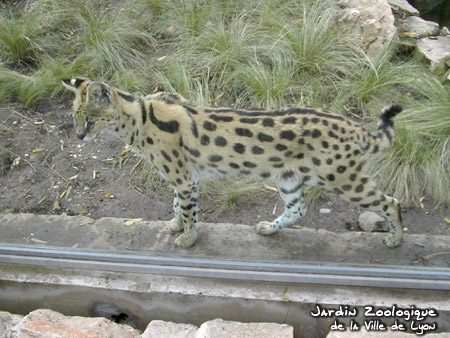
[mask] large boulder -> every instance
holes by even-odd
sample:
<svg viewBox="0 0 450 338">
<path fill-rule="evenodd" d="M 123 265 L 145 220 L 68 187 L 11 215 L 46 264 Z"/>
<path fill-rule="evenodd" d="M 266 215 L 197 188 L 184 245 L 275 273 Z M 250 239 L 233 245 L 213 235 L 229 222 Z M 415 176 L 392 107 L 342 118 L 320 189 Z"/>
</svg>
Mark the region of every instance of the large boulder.
<svg viewBox="0 0 450 338">
<path fill-rule="evenodd" d="M 342 8 L 338 21 L 345 22 L 346 26 L 350 26 L 354 32 L 362 36 L 362 47 L 369 57 L 376 55 L 379 50 L 396 38 L 396 27 L 394 24 L 395 19 L 390 4 L 385 0 L 340 0 L 337 4 Z"/>
</svg>

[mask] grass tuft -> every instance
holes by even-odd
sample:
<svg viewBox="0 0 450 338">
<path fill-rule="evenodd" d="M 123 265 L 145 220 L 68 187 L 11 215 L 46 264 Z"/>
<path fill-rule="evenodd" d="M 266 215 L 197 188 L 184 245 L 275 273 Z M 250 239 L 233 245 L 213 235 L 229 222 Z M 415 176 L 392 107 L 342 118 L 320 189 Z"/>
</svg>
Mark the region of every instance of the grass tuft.
<svg viewBox="0 0 450 338">
<path fill-rule="evenodd" d="M 28 13 L 20 14 L 11 10 L 5 10 L 0 15 L 0 51 L 2 55 L 16 64 L 23 63 L 33 63 L 37 54 L 41 51 L 40 40 L 42 33 L 42 29 L 39 24 L 35 15 Z"/>
</svg>

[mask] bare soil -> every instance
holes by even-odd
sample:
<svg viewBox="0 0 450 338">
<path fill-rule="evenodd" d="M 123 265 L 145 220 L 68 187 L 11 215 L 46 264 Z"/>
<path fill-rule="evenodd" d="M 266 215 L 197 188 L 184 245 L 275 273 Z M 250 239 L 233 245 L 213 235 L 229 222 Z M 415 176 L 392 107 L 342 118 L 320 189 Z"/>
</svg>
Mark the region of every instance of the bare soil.
<svg viewBox="0 0 450 338">
<path fill-rule="evenodd" d="M 124 142 L 105 133 L 92 142 L 81 141 L 76 138 L 69 105 L 56 101 L 52 101 L 43 108 L 36 111 L 21 108 L 15 105 L 0 105 L 0 212 L 16 213 L 23 212 L 38 214 L 51 214 L 86 215 L 96 219 L 105 216 L 129 218 L 142 218 L 148 220 L 168 220 L 172 218 L 172 192 L 168 188 L 155 191 L 144 190 L 140 172 L 143 166 L 141 159 L 125 148 Z M 218 212 L 220 205 L 210 198 L 202 198 L 200 202 L 200 221 L 206 222 L 233 223 L 253 225 L 261 220 L 271 220 L 283 211 L 283 205 L 276 192 L 261 196 L 255 196 L 251 203 L 239 206 L 233 210 Z M 308 215 L 298 223 L 304 227 L 329 230 L 334 232 L 359 231 L 357 224 L 359 211 L 357 207 L 337 199 L 330 201 L 319 201 L 309 208 Z M 403 216 L 405 229 L 407 233 L 450 236 L 450 225 L 444 221 L 445 217 L 450 217 L 450 209 L 436 207 L 425 199 L 423 208 L 414 208 L 404 209 Z M 331 209 L 329 213 L 318 212 L 323 208 Z"/>
</svg>

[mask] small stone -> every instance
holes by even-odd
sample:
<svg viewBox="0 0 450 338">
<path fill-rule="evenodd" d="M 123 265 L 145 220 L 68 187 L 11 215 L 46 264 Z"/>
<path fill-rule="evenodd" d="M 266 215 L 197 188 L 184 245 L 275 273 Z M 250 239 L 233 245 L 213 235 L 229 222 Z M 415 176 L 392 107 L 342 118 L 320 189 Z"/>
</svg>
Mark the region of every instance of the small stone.
<svg viewBox="0 0 450 338">
<path fill-rule="evenodd" d="M 409 1 L 403 0 L 388 0 L 389 5 L 395 10 L 400 11 L 406 12 L 407 14 L 414 15 L 419 15 L 419 11 L 414 7 L 407 2 Z"/>
<path fill-rule="evenodd" d="M 445 27 L 442 27 L 442 28 L 439 33 L 441 35 L 446 36 L 450 35 L 450 31 L 449 28 Z"/>
<path fill-rule="evenodd" d="M 294 338 L 294 331 L 292 326 L 286 324 L 268 323 L 243 323 L 231 321 L 225 321 L 221 319 L 215 319 L 202 324 L 198 330 L 195 337 L 198 338 L 214 338 L 218 337 L 225 338 L 255 338 L 266 337 L 289 338 Z"/>
<path fill-rule="evenodd" d="M 175 323 L 171 322 L 167 322 L 159 320 L 152 320 L 143 333 L 141 338 L 196 338 L 197 327 L 193 325 L 189 324 Z"/>
<path fill-rule="evenodd" d="M 318 211 L 322 214 L 327 214 L 331 213 L 331 210 L 327 208 L 322 208 Z"/>
<path fill-rule="evenodd" d="M 366 212 L 361 213 L 359 219 L 358 226 L 359 224 L 360 229 L 366 232 L 383 232 L 388 231 L 388 227 L 387 223 L 385 219 L 374 212 L 368 211 L 364 211 Z"/>
</svg>

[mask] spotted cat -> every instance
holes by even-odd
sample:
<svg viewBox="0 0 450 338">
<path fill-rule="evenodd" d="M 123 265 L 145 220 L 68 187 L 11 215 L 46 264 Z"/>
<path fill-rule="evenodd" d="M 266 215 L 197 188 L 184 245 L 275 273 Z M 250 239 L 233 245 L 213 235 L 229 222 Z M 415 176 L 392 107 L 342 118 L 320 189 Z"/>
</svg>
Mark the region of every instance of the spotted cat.
<svg viewBox="0 0 450 338">
<path fill-rule="evenodd" d="M 101 130 L 106 130 L 119 137 L 153 165 L 175 190 L 174 206 L 175 218 L 168 223 L 173 231 L 184 231 L 176 239 L 175 244 L 181 247 L 191 247 L 197 239 L 197 207 L 200 179 L 206 177 L 244 176 L 275 180 L 285 204 L 284 213 L 272 222 L 259 222 L 255 229 L 261 235 L 269 235 L 293 224 L 307 212 L 302 191 L 305 184 L 321 186 L 362 207 L 376 211 L 384 215 L 388 221 L 390 234 L 383 241 L 389 248 L 401 245 L 403 235 L 400 208 L 397 200 L 384 194 L 366 174 L 368 155 L 376 153 L 389 146 L 394 136 L 393 117 L 403 110 L 398 104 L 383 108 L 377 134 L 371 134 L 363 127 L 339 115 L 323 109 L 308 107 L 286 107 L 275 109 L 240 109 L 217 107 L 203 107 L 192 104 L 179 95 L 167 93 L 159 93 L 143 97 L 132 95 L 102 82 L 83 79 L 63 80 L 63 85 L 76 94 L 73 104 L 74 120 L 77 137 L 84 140 L 93 139 Z"/>
</svg>

